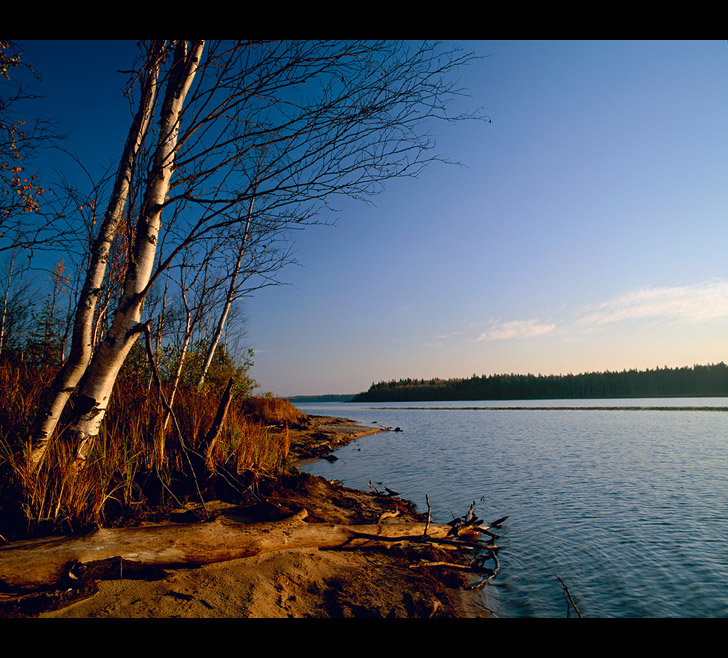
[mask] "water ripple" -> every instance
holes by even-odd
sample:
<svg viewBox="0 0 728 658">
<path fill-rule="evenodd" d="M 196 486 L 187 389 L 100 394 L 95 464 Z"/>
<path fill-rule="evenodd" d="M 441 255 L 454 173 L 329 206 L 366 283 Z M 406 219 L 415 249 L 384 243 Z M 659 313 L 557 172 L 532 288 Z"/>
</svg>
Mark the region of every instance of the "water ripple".
<svg viewBox="0 0 728 658">
<path fill-rule="evenodd" d="M 564 617 L 565 605 L 557 575 L 565 581 L 585 617 L 719 617 L 728 615 L 728 559 L 723 541 L 728 534 L 728 415 L 687 410 L 687 405 L 662 409 L 657 413 L 611 408 L 590 409 L 578 414 L 560 408 L 503 410 L 468 408 L 411 409 L 338 405 L 325 411 L 304 407 L 307 412 L 344 416 L 364 422 L 403 427 L 404 432 L 372 435 L 337 451 L 338 462 L 316 462 L 306 470 L 366 490 L 368 481 L 381 481 L 424 508 L 428 494 L 436 521 L 445 522 L 465 512 L 473 500 L 481 517 L 511 515 L 502 540 L 508 543 L 501 553 L 500 587 L 487 588 L 488 603 L 501 616 Z"/>
</svg>

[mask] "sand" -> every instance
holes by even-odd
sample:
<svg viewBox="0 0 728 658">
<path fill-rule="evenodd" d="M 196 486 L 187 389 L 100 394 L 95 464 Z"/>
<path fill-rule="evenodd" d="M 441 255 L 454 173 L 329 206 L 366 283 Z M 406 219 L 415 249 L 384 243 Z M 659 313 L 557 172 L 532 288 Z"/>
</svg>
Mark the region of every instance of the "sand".
<svg viewBox="0 0 728 658">
<path fill-rule="evenodd" d="M 490 617 L 482 595 L 465 592 L 464 587 L 471 580 L 461 572 L 442 567 L 409 568 L 420 560 L 453 560 L 452 552 L 418 545 L 340 550 L 284 550 L 192 568 L 174 569 L 153 580 L 127 578 L 98 581 L 89 597 L 36 615 L 43 618 L 433 618 Z M 299 473 L 276 486 L 255 509 L 219 504 L 216 514 L 235 522 L 284 518 L 304 507 L 310 512 L 305 522 L 375 523 L 383 511 L 398 511 L 397 520 L 424 520 L 411 503 L 395 497 L 353 490 L 314 476 Z M 300 429 L 292 439 L 292 453 L 297 460 L 323 457 L 334 448 L 378 430 L 343 419 L 313 417 L 308 427 Z"/>
</svg>

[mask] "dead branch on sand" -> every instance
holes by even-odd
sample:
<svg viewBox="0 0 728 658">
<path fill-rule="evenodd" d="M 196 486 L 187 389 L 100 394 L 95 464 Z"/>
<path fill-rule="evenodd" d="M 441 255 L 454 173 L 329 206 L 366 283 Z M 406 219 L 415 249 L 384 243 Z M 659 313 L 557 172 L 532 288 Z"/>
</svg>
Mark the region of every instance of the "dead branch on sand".
<svg viewBox="0 0 728 658">
<path fill-rule="evenodd" d="M 481 576 L 480 580 L 469 585 L 466 589 L 473 590 L 481 589 L 491 581 L 499 572 L 500 566 L 497 556 L 497 552 L 501 547 L 494 544 L 484 545 L 479 542 L 479 535 L 486 534 L 494 541 L 498 538 L 497 534 L 491 531 L 490 528 L 500 528 L 507 519 L 507 516 L 498 519 L 483 528 L 483 520 L 478 518 L 475 513 L 474 501 L 467 515 L 455 519 L 449 523 L 450 529 L 445 538 L 433 538 L 433 542 L 455 544 L 461 546 L 465 545 L 478 550 L 476 556 L 466 565 L 440 561 L 428 562 L 421 562 L 410 566 L 410 568 L 433 567 L 445 567 L 477 574 Z M 493 561 L 494 568 L 484 566 L 487 561 Z M 428 525 L 429 523 L 429 497 L 428 500 Z M 458 538 L 458 541 L 449 538 Z"/>
<path fill-rule="evenodd" d="M 216 520 L 208 523 L 101 529 L 76 537 L 53 537 L 15 542 L 0 547 L 0 589 L 7 591 L 50 587 L 79 578 L 77 572 L 101 561 L 116 559 L 121 564 L 135 564 L 161 568 L 192 567 L 252 556 L 271 551 L 305 548 L 337 548 L 410 541 L 449 542 L 465 547 L 480 546 L 466 533 L 454 533 L 451 525 L 414 522 L 364 525 L 349 525 L 322 523 L 305 523 L 306 509 L 287 519 L 269 523 L 243 524 Z"/>
</svg>

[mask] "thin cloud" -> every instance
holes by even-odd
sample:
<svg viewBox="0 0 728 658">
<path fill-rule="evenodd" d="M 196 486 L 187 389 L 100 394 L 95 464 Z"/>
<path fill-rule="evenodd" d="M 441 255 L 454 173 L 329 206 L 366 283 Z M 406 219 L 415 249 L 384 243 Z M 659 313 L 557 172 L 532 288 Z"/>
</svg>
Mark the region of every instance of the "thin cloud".
<svg viewBox="0 0 728 658">
<path fill-rule="evenodd" d="M 536 319 L 519 320 L 491 323 L 491 327 L 487 331 L 483 332 L 476 338 L 476 342 L 505 340 L 514 339 L 533 338 L 552 332 L 556 326 L 555 324 L 545 324 Z"/>
<path fill-rule="evenodd" d="M 426 341 L 425 340 L 424 345 L 429 348 L 438 348 L 443 346 L 443 344 L 441 341 L 435 342 L 430 341 Z"/>
<path fill-rule="evenodd" d="M 629 293 L 594 307 L 588 307 L 585 314 L 576 321 L 577 326 L 588 329 L 608 324 L 637 319 L 662 319 L 677 323 L 697 324 L 728 317 L 728 281 L 710 281 L 703 283 L 679 287 L 659 287 L 643 289 Z"/>
<path fill-rule="evenodd" d="M 537 338 L 546 335 L 561 335 L 566 340 L 573 340 L 581 333 L 590 332 L 600 327 L 632 320 L 665 321 L 670 323 L 697 324 L 728 318 L 728 281 L 712 280 L 698 284 L 683 286 L 645 288 L 631 292 L 602 303 L 582 308 L 571 321 L 558 323 L 536 318 L 527 320 L 491 321 L 485 331 L 481 331 L 472 341 L 479 342 Z M 467 329 L 436 337 L 440 340 L 462 334 L 467 334 L 476 328 L 473 323 Z"/>
</svg>

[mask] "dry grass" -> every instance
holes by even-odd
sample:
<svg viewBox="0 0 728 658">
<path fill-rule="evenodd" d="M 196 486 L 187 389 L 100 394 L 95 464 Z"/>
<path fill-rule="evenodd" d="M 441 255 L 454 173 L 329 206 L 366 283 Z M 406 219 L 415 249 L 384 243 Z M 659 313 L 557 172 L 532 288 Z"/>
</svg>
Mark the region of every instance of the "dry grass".
<svg viewBox="0 0 728 658">
<path fill-rule="evenodd" d="M 265 397 L 251 397 L 241 402 L 241 408 L 249 417 L 254 418 L 263 424 L 284 424 L 293 425 L 301 422 L 305 415 L 301 412 L 291 403 L 287 399 L 283 399 L 267 396 Z"/>
<path fill-rule="evenodd" d="M 0 535 L 11 532 L 7 527 L 13 519 L 17 524 L 20 509 L 27 530 L 51 527 L 73 529 L 123 516 L 166 500 L 180 501 L 214 485 L 216 473 L 223 472 L 229 477 L 280 473 L 285 469 L 289 445 L 287 427 L 302 420 L 303 415 L 286 400 L 265 397 L 232 399 L 224 426 L 213 451 L 213 472 L 203 468 L 204 440 L 214 420 L 222 391 L 179 390 L 174 408 L 178 424 L 169 421 L 165 430 L 165 412 L 156 390 L 145 381 L 120 380 L 107 413 L 104 425 L 83 470 L 77 478 L 67 477 L 74 456 L 72 441 L 67 428 L 71 405 L 63 419 L 38 472 L 31 478 L 26 477 L 23 468 L 28 430 L 41 395 L 54 374 L 50 371 L 39 372 L 20 363 L 2 359 L 0 367 Z"/>
</svg>

